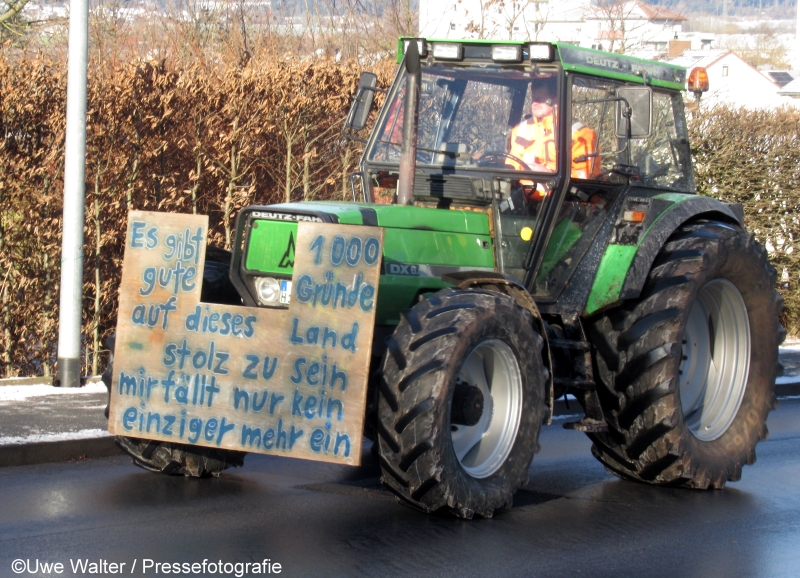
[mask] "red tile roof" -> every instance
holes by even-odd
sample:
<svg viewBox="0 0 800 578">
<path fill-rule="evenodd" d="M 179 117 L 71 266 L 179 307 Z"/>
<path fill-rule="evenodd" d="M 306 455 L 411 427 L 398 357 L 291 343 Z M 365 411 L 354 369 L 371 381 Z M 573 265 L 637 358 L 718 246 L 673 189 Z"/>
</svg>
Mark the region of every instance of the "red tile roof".
<svg viewBox="0 0 800 578">
<path fill-rule="evenodd" d="M 682 21 L 686 21 L 687 18 L 679 14 L 666 10 L 662 8 L 650 5 L 643 2 L 637 2 L 638 7 L 643 11 L 649 20 L 659 20 Z"/>
</svg>

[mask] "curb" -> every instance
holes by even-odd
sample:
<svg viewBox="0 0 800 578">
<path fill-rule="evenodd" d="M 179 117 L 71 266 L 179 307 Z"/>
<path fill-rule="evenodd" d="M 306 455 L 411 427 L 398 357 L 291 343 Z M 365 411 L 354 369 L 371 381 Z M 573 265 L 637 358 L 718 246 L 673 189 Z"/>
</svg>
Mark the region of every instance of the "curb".
<svg viewBox="0 0 800 578">
<path fill-rule="evenodd" d="M 0 386 L 40 385 L 44 385 L 53 386 L 53 376 L 49 377 L 16 377 L 0 379 Z M 98 375 L 96 376 L 82 376 L 80 379 L 80 386 L 101 381 L 102 377 Z M 73 388 L 77 390 L 78 388 Z"/>
<path fill-rule="evenodd" d="M 0 467 L 29 465 L 97 458 L 112 457 L 124 453 L 114 444 L 115 436 L 110 435 L 104 437 L 29 443 L 31 444 L 16 444 L 0 446 Z"/>
<path fill-rule="evenodd" d="M 53 381 L 53 377 L 14 377 L 8 378 L 0 379 L 0 386 L 37 385 L 45 385 L 52 386 Z"/>
</svg>

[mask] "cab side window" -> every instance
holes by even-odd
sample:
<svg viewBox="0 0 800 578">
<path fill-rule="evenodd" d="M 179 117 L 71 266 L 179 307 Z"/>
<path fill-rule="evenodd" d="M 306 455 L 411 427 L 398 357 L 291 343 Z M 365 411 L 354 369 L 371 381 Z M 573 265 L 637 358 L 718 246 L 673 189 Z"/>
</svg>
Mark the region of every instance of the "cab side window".
<svg viewBox="0 0 800 578">
<path fill-rule="evenodd" d="M 652 129 L 650 137 L 643 139 L 633 139 L 630 144 L 630 153 L 631 163 L 639 168 L 641 176 L 638 185 L 690 192 L 694 191 L 687 131 L 684 115 L 682 99 L 680 95 L 654 91 L 653 96 L 652 121 Z"/>
<path fill-rule="evenodd" d="M 620 150 L 622 144 L 616 136 L 616 103 L 610 99 L 614 98 L 616 89 L 620 84 L 612 81 L 594 78 L 574 77 L 571 88 L 572 108 L 572 133 L 573 137 L 572 156 L 572 178 L 598 180 L 609 182 L 622 182 L 621 177 L 610 172 L 616 163 L 620 162 L 618 155 L 609 153 Z"/>
</svg>

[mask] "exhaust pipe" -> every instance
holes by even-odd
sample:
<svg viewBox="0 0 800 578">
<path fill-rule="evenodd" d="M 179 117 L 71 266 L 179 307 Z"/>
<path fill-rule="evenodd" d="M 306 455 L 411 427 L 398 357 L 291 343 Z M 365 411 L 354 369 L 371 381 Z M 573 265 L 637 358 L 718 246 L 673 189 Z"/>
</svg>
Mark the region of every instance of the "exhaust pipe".
<svg viewBox="0 0 800 578">
<path fill-rule="evenodd" d="M 412 40 L 408 45 L 405 56 L 406 80 L 402 142 L 397 194 L 397 205 L 412 205 L 414 196 L 413 192 L 414 186 L 419 118 L 418 114 L 420 95 L 421 73 L 421 66 L 418 46 L 416 41 Z"/>
</svg>

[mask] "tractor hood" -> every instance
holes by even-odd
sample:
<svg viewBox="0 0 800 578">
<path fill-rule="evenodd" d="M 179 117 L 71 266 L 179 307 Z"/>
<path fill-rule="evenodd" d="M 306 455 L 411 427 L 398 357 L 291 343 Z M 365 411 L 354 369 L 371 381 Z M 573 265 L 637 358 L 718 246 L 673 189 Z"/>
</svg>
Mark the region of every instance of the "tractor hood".
<svg viewBox="0 0 800 578">
<path fill-rule="evenodd" d="M 319 202 L 288 203 L 265 206 L 264 212 L 273 210 L 277 213 L 317 214 L 332 217 L 333 221 L 342 224 L 367 225 L 398 229 L 410 229 L 445 232 L 484 235 L 490 235 L 489 221 L 486 213 L 463 210 L 454 210 L 436 209 L 408 206 L 344 202 Z"/>
<path fill-rule="evenodd" d="M 420 294 L 436 291 L 448 285 L 440 277 L 460 271 L 495 271 L 494 252 L 488 214 L 481 211 L 436 209 L 408 206 L 339 202 L 303 202 L 249 207 L 242 210 L 237 221 L 237 240 L 234 244 L 233 281 L 246 303 L 252 306 L 258 305 L 255 282 L 260 276 L 280 279 L 288 293 L 293 272 L 298 223 L 303 221 L 360 226 L 379 226 L 385 228 L 377 319 L 377 324 L 397 324 L 397 312 L 412 305 Z"/>
</svg>

